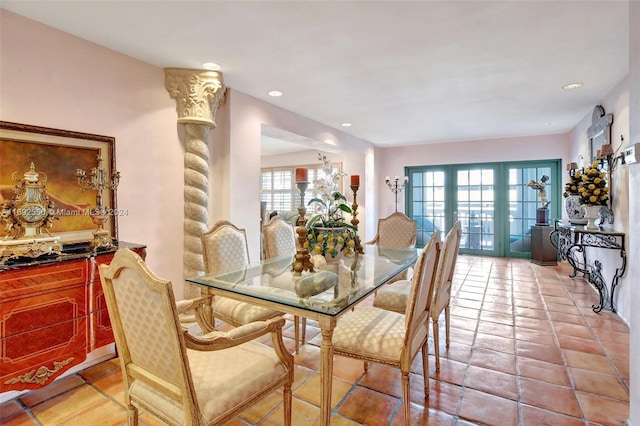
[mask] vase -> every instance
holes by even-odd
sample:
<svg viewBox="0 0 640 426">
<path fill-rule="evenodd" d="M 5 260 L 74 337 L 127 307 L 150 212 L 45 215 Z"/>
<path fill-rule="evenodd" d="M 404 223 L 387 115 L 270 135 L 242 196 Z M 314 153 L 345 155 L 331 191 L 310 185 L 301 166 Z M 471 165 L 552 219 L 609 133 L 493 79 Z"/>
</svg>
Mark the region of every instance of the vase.
<svg viewBox="0 0 640 426">
<path fill-rule="evenodd" d="M 345 244 L 336 242 L 334 244 L 335 257 L 332 256 L 332 252 L 323 252 L 323 254 L 327 264 L 334 264 L 339 262 L 344 256 L 343 248 Z M 346 229 L 345 227 L 336 227 L 330 228 L 318 227 L 313 228 L 317 234 L 323 234 L 325 239 L 332 237 L 336 238 L 344 233 Z"/>
<path fill-rule="evenodd" d="M 587 223 L 584 229 L 591 230 L 599 230 L 599 226 L 596 222 L 599 220 L 599 212 L 602 206 L 598 205 L 585 205 L 584 207 L 586 211 L 587 217 Z"/>
<path fill-rule="evenodd" d="M 544 207 L 540 207 L 542 208 L 537 208 L 536 213 L 536 225 L 545 226 L 549 225 L 549 212 L 548 208 Z"/>
<path fill-rule="evenodd" d="M 568 219 L 571 224 L 578 225 L 583 225 L 587 223 L 586 212 L 582 203 L 580 195 L 576 194 L 569 194 L 565 199 L 565 210 L 567 214 Z"/>
</svg>

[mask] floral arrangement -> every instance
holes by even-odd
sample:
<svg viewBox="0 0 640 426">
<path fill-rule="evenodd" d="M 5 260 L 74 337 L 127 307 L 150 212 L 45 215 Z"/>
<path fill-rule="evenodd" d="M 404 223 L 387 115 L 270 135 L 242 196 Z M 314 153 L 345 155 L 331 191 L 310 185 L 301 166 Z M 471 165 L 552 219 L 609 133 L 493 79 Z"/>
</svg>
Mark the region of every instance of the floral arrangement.
<svg viewBox="0 0 640 426">
<path fill-rule="evenodd" d="M 346 198 L 338 189 L 340 178 L 347 174 L 340 171 L 334 171 L 330 161 L 322 154 L 318 154 L 318 159 L 322 161 L 322 167 L 325 177 L 314 180 L 313 198 L 307 204 L 311 206 L 322 206 L 322 211 L 311 216 L 306 225 L 307 229 L 307 240 L 304 245 L 312 255 L 321 254 L 330 255 L 333 259 L 342 251 L 348 255 L 353 255 L 357 240 L 356 228 L 345 220 L 343 213 L 353 213 Z"/>
<path fill-rule="evenodd" d="M 571 195 L 579 195 L 578 189 L 579 185 L 582 180 L 582 174 L 581 170 L 570 171 L 569 177 L 569 181 L 565 185 L 563 196 L 566 198 Z"/>
<path fill-rule="evenodd" d="M 581 178 L 578 185 L 578 192 L 584 205 L 606 205 L 609 197 L 607 184 L 605 178 L 605 172 L 599 170 L 599 165 L 598 161 L 594 161 L 590 167 L 585 167 L 580 174 Z"/>
</svg>

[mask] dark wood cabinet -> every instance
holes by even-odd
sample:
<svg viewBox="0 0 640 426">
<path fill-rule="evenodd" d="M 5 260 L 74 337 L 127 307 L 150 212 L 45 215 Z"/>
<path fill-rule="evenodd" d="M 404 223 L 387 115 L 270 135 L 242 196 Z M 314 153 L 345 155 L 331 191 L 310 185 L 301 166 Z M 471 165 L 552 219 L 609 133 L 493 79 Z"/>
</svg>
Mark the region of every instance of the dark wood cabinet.
<svg viewBox="0 0 640 426">
<path fill-rule="evenodd" d="M 549 266 L 556 265 L 558 255 L 557 250 L 554 246 L 551 241 L 550 235 L 554 227 L 542 225 L 535 225 L 531 227 L 531 262 L 540 265 Z"/>
<path fill-rule="evenodd" d="M 0 280 L 0 391 L 35 389 L 45 386 L 72 367 L 83 362 L 90 352 L 114 341 L 97 265 L 110 262 L 116 250 L 121 247 L 128 247 L 145 257 L 145 246 L 121 243 L 110 251 L 64 254 L 52 259 L 39 260 L 0 266 Z"/>
</svg>

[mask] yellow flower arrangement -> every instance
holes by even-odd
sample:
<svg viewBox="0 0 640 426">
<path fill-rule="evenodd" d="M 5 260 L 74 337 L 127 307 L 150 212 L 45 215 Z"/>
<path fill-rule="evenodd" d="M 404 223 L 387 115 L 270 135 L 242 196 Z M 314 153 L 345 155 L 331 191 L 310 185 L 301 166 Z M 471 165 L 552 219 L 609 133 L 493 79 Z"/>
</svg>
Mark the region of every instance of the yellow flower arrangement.
<svg viewBox="0 0 640 426">
<path fill-rule="evenodd" d="M 563 196 L 566 198 L 570 195 L 580 195 L 578 190 L 581 180 L 582 182 L 582 174 L 581 170 L 576 170 L 570 173 L 569 181 L 565 185 Z"/>
<path fill-rule="evenodd" d="M 590 167 L 585 167 L 580 174 L 581 178 L 578 187 L 578 192 L 584 205 L 606 205 L 609 197 L 609 190 L 605 178 L 606 174 L 599 169 L 599 163 L 595 160 Z"/>
</svg>

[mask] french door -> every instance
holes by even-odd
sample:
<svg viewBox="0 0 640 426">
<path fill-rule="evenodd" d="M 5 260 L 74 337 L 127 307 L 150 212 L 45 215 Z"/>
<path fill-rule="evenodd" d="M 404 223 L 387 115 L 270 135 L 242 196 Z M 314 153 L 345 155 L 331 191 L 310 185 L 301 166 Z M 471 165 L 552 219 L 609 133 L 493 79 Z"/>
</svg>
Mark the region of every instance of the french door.
<svg viewBox="0 0 640 426">
<path fill-rule="evenodd" d="M 545 190 L 550 201 L 550 218 L 559 217 L 560 187 L 559 174 L 560 160 L 545 160 L 545 161 L 432 166 L 406 168 L 406 174 L 409 178 L 405 210 L 409 216 L 418 222 L 417 246 L 424 246 L 434 231 L 439 230 L 443 237 L 457 219 L 462 224 L 462 234 L 460 248 L 461 253 L 514 257 L 530 257 L 530 227 L 536 223 L 536 208 L 541 206 L 538 191 L 527 186 L 530 181 L 540 182 L 543 175 L 549 176 Z"/>
</svg>

